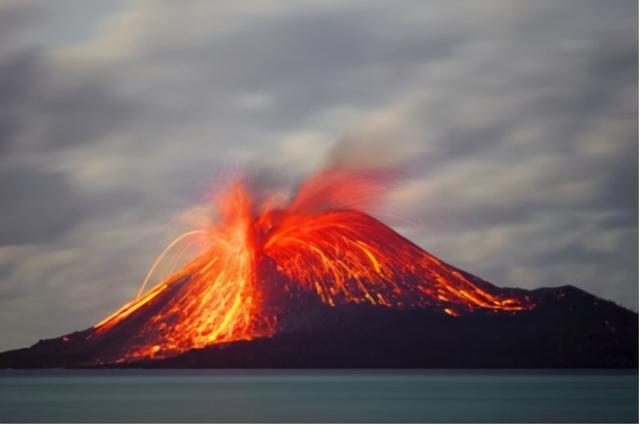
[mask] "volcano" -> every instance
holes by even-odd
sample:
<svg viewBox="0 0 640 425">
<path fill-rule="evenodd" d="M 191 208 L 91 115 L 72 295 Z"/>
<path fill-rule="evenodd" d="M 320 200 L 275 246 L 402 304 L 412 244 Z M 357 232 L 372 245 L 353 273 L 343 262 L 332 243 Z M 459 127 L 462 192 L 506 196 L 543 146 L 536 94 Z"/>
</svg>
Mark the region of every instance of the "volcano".
<svg viewBox="0 0 640 425">
<path fill-rule="evenodd" d="M 637 314 L 572 287 L 547 288 L 531 291 L 513 288 L 501 288 L 439 260 L 362 210 L 382 193 L 385 174 L 331 169 L 318 173 L 301 186 L 291 201 L 281 196 L 257 197 L 242 179 L 237 180 L 217 197 L 218 219 L 205 227 L 187 232 L 172 242 L 155 262 L 135 298 L 91 328 L 0 354 L 0 367 L 440 367 L 637 367 Z M 156 267 L 173 253 L 175 263 L 189 246 L 196 246 L 198 254 L 151 289 L 145 289 Z"/>
</svg>

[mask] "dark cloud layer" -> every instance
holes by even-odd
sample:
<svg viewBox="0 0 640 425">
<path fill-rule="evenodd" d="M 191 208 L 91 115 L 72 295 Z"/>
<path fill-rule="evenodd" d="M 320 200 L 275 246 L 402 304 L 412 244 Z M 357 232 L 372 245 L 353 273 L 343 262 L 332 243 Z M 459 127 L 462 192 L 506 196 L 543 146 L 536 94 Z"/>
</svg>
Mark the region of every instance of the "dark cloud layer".
<svg viewBox="0 0 640 425">
<path fill-rule="evenodd" d="M 0 5 L 0 198 L 0 316 L 4 337 L 0 349 L 29 344 L 36 339 L 90 326 L 132 296 L 154 256 L 177 232 L 176 215 L 199 202 L 231 173 L 246 167 L 263 186 L 295 186 L 307 172 L 330 161 L 345 161 L 354 166 L 389 165 L 402 168 L 405 180 L 394 186 L 379 216 L 432 253 L 500 285 L 531 288 L 546 285 L 573 284 L 637 310 L 638 290 L 638 87 L 637 4 L 633 1 L 475 1 L 203 2 L 140 1 L 113 2 L 67 0 L 59 2 L 6 1 Z"/>
</svg>

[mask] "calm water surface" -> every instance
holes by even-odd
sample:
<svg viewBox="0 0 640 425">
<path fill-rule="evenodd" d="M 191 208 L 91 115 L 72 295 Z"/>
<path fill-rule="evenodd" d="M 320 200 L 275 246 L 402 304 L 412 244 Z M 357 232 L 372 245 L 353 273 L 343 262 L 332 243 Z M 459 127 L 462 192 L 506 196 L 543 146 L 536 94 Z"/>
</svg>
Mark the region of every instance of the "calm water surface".
<svg viewBox="0 0 640 425">
<path fill-rule="evenodd" d="M 315 422 L 579 422 L 638 422 L 638 371 L 614 372 L 588 371 L 525 371 L 387 370 L 383 371 L 351 370 L 293 371 L 263 370 L 97 371 L 0 371 L 0 422 Z"/>
</svg>

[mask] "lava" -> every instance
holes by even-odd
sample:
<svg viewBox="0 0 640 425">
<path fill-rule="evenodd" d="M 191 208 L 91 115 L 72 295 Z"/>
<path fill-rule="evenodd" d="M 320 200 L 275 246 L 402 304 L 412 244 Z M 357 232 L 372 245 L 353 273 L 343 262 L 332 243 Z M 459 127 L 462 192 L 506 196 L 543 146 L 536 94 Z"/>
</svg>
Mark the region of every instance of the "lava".
<svg viewBox="0 0 640 425">
<path fill-rule="evenodd" d="M 127 345 L 98 361 L 129 361 L 147 357 L 168 357 L 192 349 L 227 342 L 271 336 L 280 330 L 280 316 L 284 313 L 274 307 L 280 297 L 299 292 L 313 294 L 328 307 L 346 303 L 366 303 L 394 308 L 435 308 L 453 317 L 478 309 L 516 311 L 534 307 L 525 297 L 514 295 L 447 265 L 361 210 L 383 195 L 387 173 L 329 169 L 314 175 L 300 187 L 295 197 L 284 204 L 273 196 L 260 203 L 241 179 L 234 182 L 217 200 L 219 218 L 214 224 L 185 233 L 169 244 L 155 262 L 144 281 L 136 298 L 96 325 L 90 338 L 97 338 L 115 332 L 127 332 Z M 146 286 L 157 266 L 178 246 L 189 243 L 199 245 L 200 253 L 182 268 L 147 291 Z"/>
</svg>

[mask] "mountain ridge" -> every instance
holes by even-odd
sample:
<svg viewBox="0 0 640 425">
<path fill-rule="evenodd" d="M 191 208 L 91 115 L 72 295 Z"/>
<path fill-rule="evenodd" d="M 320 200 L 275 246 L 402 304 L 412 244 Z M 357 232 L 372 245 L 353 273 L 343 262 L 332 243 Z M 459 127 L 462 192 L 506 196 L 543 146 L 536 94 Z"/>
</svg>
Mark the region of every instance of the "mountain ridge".
<svg viewBox="0 0 640 425">
<path fill-rule="evenodd" d="M 638 368 L 638 314 L 609 301 L 603 300 L 573 286 L 566 286 L 536 289 L 530 292 L 538 304 L 535 309 L 523 312 L 511 312 L 479 310 L 456 318 L 438 311 L 419 309 L 399 310 L 387 307 L 364 305 L 321 306 L 312 312 L 313 320 L 296 329 L 277 334 L 272 337 L 218 344 L 210 347 L 194 349 L 166 359 L 149 359 L 123 363 L 91 364 L 76 362 L 84 353 L 67 349 L 63 337 L 40 341 L 31 347 L 0 353 L 0 368 L 38 368 L 42 367 L 83 368 L 322 368 Z M 74 339 L 90 333 L 90 329 L 65 336 Z"/>
<path fill-rule="evenodd" d="M 27 348 L 0 353 L 0 368 L 75 367 L 192 367 L 215 368 L 242 367 L 360 368 L 573 367 L 637 367 L 638 315 L 572 286 L 536 289 L 502 288 L 442 261 L 370 215 L 354 209 L 333 209 L 311 212 L 294 204 L 287 210 L 269 210 L 256 218 L 242 186 L 230 191 L 228 218 L 208 233 L 197 231 L 217 242 L 204 246 L 200 254 L 179 270 L 139 296 L 93 327 L 56 338 L 43 340 Z"/>
</svg>

